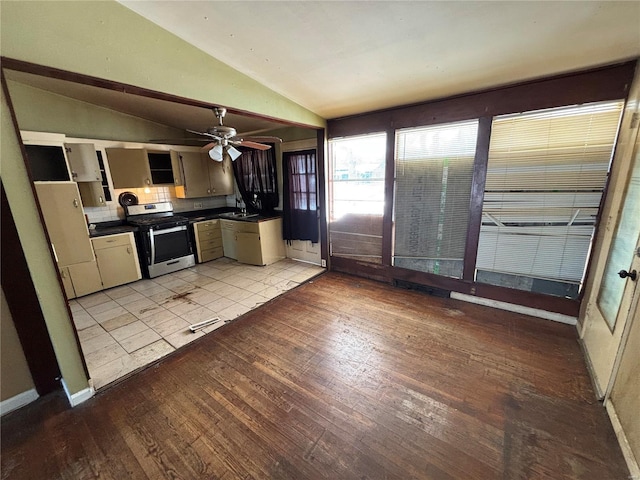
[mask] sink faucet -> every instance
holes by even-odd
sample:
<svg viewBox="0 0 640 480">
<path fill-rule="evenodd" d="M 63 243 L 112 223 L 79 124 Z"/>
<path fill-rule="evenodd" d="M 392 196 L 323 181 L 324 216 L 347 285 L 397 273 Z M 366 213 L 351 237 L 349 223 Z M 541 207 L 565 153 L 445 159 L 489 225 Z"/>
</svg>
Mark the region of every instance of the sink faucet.
<svg viewBox="0 0 640 480">
<path fill-rule="evenodd" d="M 244 202 L 245 201 L 242 201 L 236 197 L 235 202 L 236 200 L 236 207 L 237 209 L 239 205 L 242 204 L 241 210 L 241 214 L 244 215 L 246 214 L 246 208 Z"/>
</svg>

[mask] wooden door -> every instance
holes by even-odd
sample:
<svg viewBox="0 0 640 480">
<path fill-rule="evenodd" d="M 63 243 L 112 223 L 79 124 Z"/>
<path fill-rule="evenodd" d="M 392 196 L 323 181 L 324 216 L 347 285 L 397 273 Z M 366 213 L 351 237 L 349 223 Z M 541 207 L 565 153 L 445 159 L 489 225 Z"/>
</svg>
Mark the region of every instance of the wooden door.
<svg viewBox="0 0 640 480">
<path fill-rule="evenodd" d="M 115 189 L 126 188 L 139 188 L 151 186 L 151 176 L 146 149 L 105 148 L 113 185 Z"/>
<path fill-rule="evenodd" d="M 111 248 L 97 249 L 96 254 L 97 261 L 103 286 L 105 289 L 135 281 L 140 278 L 140 274 L 135 249 L 130 245 L 120 245 Z"/>
<path fill-rule="evenodd" d="M 611 378 L 625 328 L 628 322 L 634 296 L 638 294 L 638 278 L 634 282 L 630 277 L 620 278 L 619 271 L 640 272 L 640 141 L 636 108 L 640 95 L 640 74 L 636 74 L 621 126 L 612 175 L 610 194 L 603 216 L 604 229 L 598 240 L 602 248 L 598 248 L 593 262 L 589 285 L 585 296 L 586 304 L 581 335 L 599 398 L 607 395 L 611 388 Z"/>
<path fill-rule="evenodd" d="M 106 206 L 104 195 L 104 190 L 101 182 L 97 182 L 84 182 L 78 183 L 78 187 L 81 197 L 83 206 L 88 207 L 102 207 Z"/>
<path fill-rule="evenodd" d="M 102 290 L 103 287 L 100 275 L 96 261 L 92 261 L 68 266 L 68 269 L 75 293 L 76 297 L 80 297 L 86 295 Z"/>
<path fill-rule="evenodd" d="M 237 258 L 236 231 L 236 225 L 238 222 L 227 220 L 220 220 L 222 238 L 223 242 L 223 248 L 224 256 L 236 260 Z"/>
<path fill-rule="evenodd" d="M 225 155 L 222 162 L 217 162 L 212 160 L 205 154 L 203 154 L 207 161 L 209 174 L 209 179 L 211 187 L 211 195 L 230 195 L 234 193 L 234 177 L 232 163 L 229 156 Z"/>
<path fill-rule="evenodd" d="M 210 185 L 207 167 L 205 161 L 199 152 L 179 152 L 179 166 L 182 180 L 182 184 L 184 192 L 182 198 L 191 198 L 206 197 L 210 195 Z"/>
<path fill-rule="evenodd" d="M 261 244 L 260 233 L 253 233 L 239 232 L 236 233 L 237 261 L 241 263 L 255 265 L 264 265 Z"/>
<path fill-rule="evenodd" d="M 72 176 L 72 180 L 78 182 L 93 182 L 102 180 L 97 156 L 94 144 L 85 143 L 77 144 L 65 143 L 64 145 Z"/>
<path fill-rule="evenodd" d="M 75 182 L 34 182 L 35 187 L 47 230 L 56 254 L 58 265 L 63 266 L 85 262 L 90 262 L 94 260 L 93 252 L 89 238 L 89 234 L 80 199 L 79 191 Z"/>
</svg>

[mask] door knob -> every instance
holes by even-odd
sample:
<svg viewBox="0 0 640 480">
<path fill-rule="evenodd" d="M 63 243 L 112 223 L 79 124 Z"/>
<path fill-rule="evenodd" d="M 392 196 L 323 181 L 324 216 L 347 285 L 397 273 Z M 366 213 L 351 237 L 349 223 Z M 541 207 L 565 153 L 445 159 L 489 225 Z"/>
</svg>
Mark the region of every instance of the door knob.
<svg viewBox="0 0 640 480">
<path fill-rule="evenodd" d="M 627 272 L 626 270 L 622 270 L 617 274 L 623 279 L 628 277 L 633 281 L 635 281 L 637 277 L 637 271 L 635 270 L 630 271 L 632 272 Z"/>
</svg>

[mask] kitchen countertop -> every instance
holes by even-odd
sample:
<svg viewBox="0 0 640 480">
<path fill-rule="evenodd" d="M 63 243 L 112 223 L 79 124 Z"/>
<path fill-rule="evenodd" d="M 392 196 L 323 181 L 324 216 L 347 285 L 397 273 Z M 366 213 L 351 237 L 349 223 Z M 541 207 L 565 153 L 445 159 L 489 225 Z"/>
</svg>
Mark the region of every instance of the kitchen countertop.
<svg viewBox="0 0 640 480">
<path fill-rule="evenodd" d="M 254 214 L 249 214 L 246 216 L 239 216 L 239 210 L 229 207 L 222 207 L 213 209 L 189 211 L 183 212 L 173 212 L 177 215 L 185 217 L 192 223 L 214 219 L 225 219 L 239 221 L 256 223 L 281 217 L 281 212 L 274 212 L 268 215 Z M 124 220 L 117 220 L 115 221 L 100 222 L 93 224 L 95 228 L 89 228 L 89 233 L 91 238 L 109 235 L 132 232 L 138 231 L 138 227 L 127 224 Z"/>
<path fill-rule="evenodd" d="M 271 214 L 266 215 L 256 214 L 247 214 L 247 216 L 240 216 L 238 209 L 228 208 L 220 208 L 203 211 L 202 210 L 187 212 L 176 212 L 176 214 L 189 218 L 191 223 L 192 223 L 214 219 L 226 219 L 231 220 L 256 223 L 281 217 L 281 212 L 274 212 Z"/>
<path fill-rule="evenodd" d="M 89 234 L 91 238 L 109 235 L 132 232 L 136 232 L 138 229 L 138 227 L 132 226 L 127 224 L 122 221 L 114 221 L 110 222 L 102 222 L 90 225 L 95 225 L 95 228 L 89 228 Z"/>
</svg>

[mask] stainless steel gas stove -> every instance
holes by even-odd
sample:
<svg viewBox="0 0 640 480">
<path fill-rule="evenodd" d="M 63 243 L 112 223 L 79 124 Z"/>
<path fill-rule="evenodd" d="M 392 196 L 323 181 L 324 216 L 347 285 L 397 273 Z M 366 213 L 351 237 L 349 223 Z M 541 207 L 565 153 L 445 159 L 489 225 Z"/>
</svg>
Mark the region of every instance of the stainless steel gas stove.
<svg viewBox="0 0 640 480">
<path fill-rule="evenodd" d="M 154 203 L 125 206 L 126 217 L 127 223 L 138 227 L 137 240 L 140 261 L 144 277 L 152 278 L 196 265 L 188 228 L 189 220 L 185 217 L 174 215 L 171 202 Z"/>
</svg>

